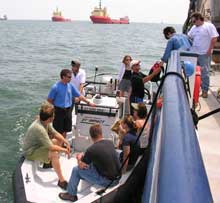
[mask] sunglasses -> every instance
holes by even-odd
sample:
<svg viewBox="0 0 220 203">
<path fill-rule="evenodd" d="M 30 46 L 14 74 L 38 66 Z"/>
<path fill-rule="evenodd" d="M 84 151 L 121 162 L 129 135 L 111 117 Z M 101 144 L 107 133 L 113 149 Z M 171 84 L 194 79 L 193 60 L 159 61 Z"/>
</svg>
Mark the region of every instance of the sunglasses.
<svg viewBox="0 0 220 203">
<path fill-rule="evenodd" d="M 193 19 L 192 22 L 194 25 L 196 23 L 197 19 Z"/>
<path fill-rule="evenodd" d="M 66 77 L 70 79 L 71 79 L 71 76 L 64 76 Z"/>
</svg>

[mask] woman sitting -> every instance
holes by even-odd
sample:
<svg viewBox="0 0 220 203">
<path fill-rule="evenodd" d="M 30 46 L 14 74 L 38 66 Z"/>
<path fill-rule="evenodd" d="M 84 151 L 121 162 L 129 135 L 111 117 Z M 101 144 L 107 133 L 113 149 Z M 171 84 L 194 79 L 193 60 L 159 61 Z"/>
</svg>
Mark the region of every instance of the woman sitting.
<svg viewBox="0 0 220 203">
<path fill-rule="evenodd" d="M 125 172 L 133 167 L 140 153 L 140 143 L 139 141 L 135 141 L 137 140 L 137 136 L 136 131 L 137 133 L 137 127 L 132 116 L 128 115 L 122 120 L 121 125 L 121 127 L 124 131 L 125 133 L 122 139 L 122 142 L 120 148 L 122 151 L 121 155 L 120 156 L 120 161 L 125 164 L 124 165 L 122 172 L 125 173 Z M 127 159 L 128 155 L 130 157 Z"/>
</svg>

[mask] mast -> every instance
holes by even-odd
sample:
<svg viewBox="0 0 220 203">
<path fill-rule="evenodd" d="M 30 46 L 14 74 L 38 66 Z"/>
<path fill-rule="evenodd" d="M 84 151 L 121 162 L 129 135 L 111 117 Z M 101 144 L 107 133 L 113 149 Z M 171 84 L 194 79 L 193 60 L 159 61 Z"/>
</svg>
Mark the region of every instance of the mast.
<svg viewBox="0 0 220 203">
<path fill-rule="evenodd" d="M 101 6 L 101 0 L 99 2 L 99 9 L 103 8 Z"/>
</svg>

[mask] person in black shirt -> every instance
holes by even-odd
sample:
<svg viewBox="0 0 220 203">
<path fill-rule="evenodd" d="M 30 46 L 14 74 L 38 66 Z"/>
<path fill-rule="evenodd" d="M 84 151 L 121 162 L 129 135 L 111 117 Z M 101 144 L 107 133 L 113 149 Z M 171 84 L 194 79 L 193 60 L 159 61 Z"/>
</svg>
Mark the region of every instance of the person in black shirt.
<svg viewBox="0 0 220 203">
<path fill-rule="evenodd" d="M 103 138 L 101 124 L 95 124 L 90 127 L 90 135 L 92 139 L 93 143 L 86 151 L 84 155 L 79 153 L 77 156 L 78 166 L 74 167 L 68 184 L 67 190 L 68 192 L 59 194 L 59 197 L 64 200 L 77 201 L 77 187 L 79 183 L 80 179 L 82 179 L 94 184 L 100 185 L 105 187 L 112 181 L 116 179 L 120 174 L 120 162 L 113 144 L 110 140 L 104 140 Z M 116 180 L 113 185 L 117 183 Z"/>
<path fill-rule="evenodd" d="M 133 72 L 132 75 L 131 79 L 132 89 L 130 100 L 131 103 L 142 103 L 144 98 L 144 84 L 149 81 L 161 71 L 161 68 L 155 69 L 151 74 L 147 75 L 143 74 L 145 73 L 140 72 L 140 62 L 142 61 L 136 60 L 132 60 L 130 64 Z"/>
</svg>

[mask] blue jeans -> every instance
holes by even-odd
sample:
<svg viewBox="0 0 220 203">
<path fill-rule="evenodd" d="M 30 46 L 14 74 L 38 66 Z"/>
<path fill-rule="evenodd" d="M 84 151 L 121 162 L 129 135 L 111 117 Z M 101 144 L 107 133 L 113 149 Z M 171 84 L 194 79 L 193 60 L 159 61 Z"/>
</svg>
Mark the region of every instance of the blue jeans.
<svg viewBox="0 0 220 203">
<path fill-rule="evenodd" d="M 69 194 L 73 195 L 77 195 L 77 189 L 80 179 L 82 179 L 90 183 L 99 185 L 105 187 L 112 181 L 100 175 L 97 171 L 93 165 L 90 165 L 88 169 L 81 169 L 77 166 L 72 169 L 72 173 L 68 184 L 67 190 Z M 112 186 L 115 185 L 114 183 Z"/>
<path fill-rule="evenodd" d="M 130 102 L 133 103 L 143 103 L 143 98 L 132 96 L 130 98 Z"/>
<path fill-rule="evenodd" d="M 210 80 L 209 75 L 211 60 L 211 56 L 209 56 L 205 54 L 206 55 L 199 55 L 198 58 L 198 65 L 201 66 L 201 86 L 202 90 L 207 92 L 209 88 Z"/>
</svg>

